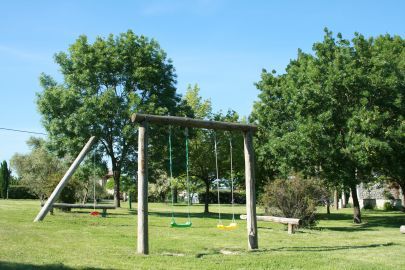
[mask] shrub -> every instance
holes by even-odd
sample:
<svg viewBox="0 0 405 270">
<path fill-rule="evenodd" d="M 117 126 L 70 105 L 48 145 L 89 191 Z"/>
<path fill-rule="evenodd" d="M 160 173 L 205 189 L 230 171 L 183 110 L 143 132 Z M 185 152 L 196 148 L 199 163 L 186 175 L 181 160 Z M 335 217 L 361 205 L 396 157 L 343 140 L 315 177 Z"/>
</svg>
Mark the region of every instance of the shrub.
<svg viewBox="0 0 405 270">
<path fill-rule="evenodd" d="M 228 204 L 230 204 L 232 200 L 232 195 L 231 191 L 220 191 L 220 199 L 221 203 Z M 246 202 L 246 196 L 245 192 L 234 192 L 234 203 L 239 204 L 245 204 Z M 210 191 L 208 195 L 208 202 L 209 204 L 213 204 L 218 203 L 218 196 L 217 191 Z M 200 203 L 204 203 L 205 201 L 205 192 L 198 192 L 198 196 Z"/>
<path fill-rule="evenodd" d="M 363 209 L 368 210 L 373 210 L 377 207 L 375 205 L 370 203 L 366 203 L 365 205 L 364 203 Z"/>
<path fill-rule="evenodd" d="M 10 187 L 9 185 L 8 193 L 9 199 L 37 199 L 38 197 L 36 196 L 31 192 L 29 187 L 22 185 L 11 185 Z"/>
<path fill-rule="evenodd" d="M 309 227 L 316 225 L 316 205 L 322 200 L 324 192 L 320 181 L 312 179 L 304 179 L 298 175 L 294 175 L 288 179 L 278 179 L 268 184 L 264 187 L 264 191 L 260 199 L 260 203 L 265 207 L 266 213 L 278 216 L 281 216 L 289 218 L 297 218 L 302 220 L 302 226 Z"/>
<path fill-rule="evenodd" d="M 395 209 L 394 205 L 390 202 L 385 202 L 383 205 L 383 210 L 386 211 L 394 211 Z"/>
</svg>

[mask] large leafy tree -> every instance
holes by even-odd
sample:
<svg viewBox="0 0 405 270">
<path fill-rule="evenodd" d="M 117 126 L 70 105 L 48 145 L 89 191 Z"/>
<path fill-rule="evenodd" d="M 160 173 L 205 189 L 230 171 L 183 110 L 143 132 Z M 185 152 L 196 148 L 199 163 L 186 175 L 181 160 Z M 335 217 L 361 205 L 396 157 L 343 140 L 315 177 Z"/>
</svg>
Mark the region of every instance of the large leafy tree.
<svg viewBox="0 0 405 270">
<path fill-rule="evenodd" d="M 234 179 L 238 180 L 242 178 L 243 172 L 243 156 L 241 152 L 243 153 L 243 139 L 241 134 L 219 131 L 196 129 L 190 130 L 190 174 L 197 182 L 202 182 L 205 188 L 204 209 L 204 213 L 209 213 L 209 193 L 214 180 L 216 179 L 216 171 L 214 147 L 214 137 L 217 141 L 219 177 L 230 179 L 230 150 L 229 140 L 232 139 L 233 151 L 233 159 Z M 235 111 L 229 110 L 226 114 L 220 113 L 213 113 L 210 100 L 203 100 L 199 93 L 200 88 L 196 85 L 193 87 L 189 86 L 184 97 L 185 103 L 192 109 L 195 118 L 208 120 L 221 121 L 236 122 L 240 119 L 238 115 Z"/>
<path fill-rule="evenodd" d="M 260 101 L 256 103 L 252 116 L 260 124 L 261 128 L 257 135 L 260 144 L 258 152 L 259 160 L 268 171 L 286 175 L 293 170 L 320 177 L 330 185 L 350 187 L 353 196 L 354 212 L 354 222 L 361 223 L 361 218 L 356 189 L 356 184 L 370 180 L 387 156 L 391 156 L 392 150 L 386 135 L 399 124 L 403 115 L 400 108 L 404 91 L 403 66 L 400 59 L 404 48 L 403 41 L 400 37 L 382 36 L 367 39 L 358 33 L 351 41 L 343 39 L 339 33 L 336 40 L 330 31 L 326 30 L 324 40 L 313 45 L 314 55 L 299 51 L 297 59 L 292 60 L 288 66 L 285 74 L 279 75 L 263 71 L 261 81 L 256 85 L 260 91 Z"/>
<path fill-rule="evenodd" d="M 120 177 L 121 173 L 132 175 L 136 161 L 137 130 L 130 122 L 131 113 L 138 112 L 175 115 L 179 99 L 175 89 L 175 71 L 171 62 L 155 40 L 135 35 L 131 30 L 116 36 L 111 35 L 106 38 L 98 37 L 90 44 L 86 36 L 80 36 L 69 48 L 68 52 L 61 52 L 55 55 L 55 61 L 59 65 L 64 81 L 60 85 L 48 75 L 41 75 L 40 81 L 43 91 L 38 94 L 37 104 L 53 147 L 61 155 L 67 152 L 75 156 L 90 136 L 94 135 L 98 137 L 98 152 L 109 157 L 114 179 L 114 196 L 116 206 L 120 206 L 119 194 L 120 190 Z M 152 159 L 162 147 L 162 128 L 156 127 L 150 127 L 155 131 L 150 133 L 151 153 Z"/>
</svg>

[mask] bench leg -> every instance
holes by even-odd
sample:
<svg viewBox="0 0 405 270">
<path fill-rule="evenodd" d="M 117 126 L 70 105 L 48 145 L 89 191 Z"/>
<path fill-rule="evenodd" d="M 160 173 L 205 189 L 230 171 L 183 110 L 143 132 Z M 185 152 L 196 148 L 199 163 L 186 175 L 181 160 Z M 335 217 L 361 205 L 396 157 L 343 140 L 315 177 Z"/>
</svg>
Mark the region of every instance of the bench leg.
<svg viewBox="0 0 405 270">
<path fill-rule="evenodd" d="M 54 211 L 52 206 L 50 209 L 50 214 L 53 215 L 54 215 Z"/>
<path fill-rule="evenodd" d="M 295 230 L 295 225 L 289 223 L 288 226 L 288 234 L 294 234 Z"/>
<path fill-rule="evenodd" d="M 103 209 L 102 213 L 102 217 L 106 217 L 107 215 L 107 209 Z"/>
</svg>

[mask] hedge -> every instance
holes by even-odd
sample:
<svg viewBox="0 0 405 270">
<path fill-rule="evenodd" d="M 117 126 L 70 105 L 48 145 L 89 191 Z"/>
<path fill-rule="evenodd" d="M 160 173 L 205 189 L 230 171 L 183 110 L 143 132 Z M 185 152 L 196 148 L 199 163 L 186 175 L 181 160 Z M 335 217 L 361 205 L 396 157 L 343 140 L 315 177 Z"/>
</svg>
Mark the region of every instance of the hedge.
<svg viewBox="0 0 405 270">
<path fill-rule="evenodd" d="M 11 199 L 37 199 L 38 197 L 31 193 L 29 188 L 27 186 L 19 185 L 10 185 L 8 191 L 8 198 Z"/>
<path fill-rule="evenodd" d="M 231 203 L 232 193 L 229 191 L 220 191 L 220 202 L 225 204 L 229 204 Z M 246 193 L 244 192 L 234 192 L 234 203 L 239 204 L 245 204 L 246 202 Z M 209 204 L 219 203 L 218 202 L 218 195 L 217 191 L 211 191 L 210 190 L 208 200 L 209 198 Z M 200 192 L 199 191 L 198 196 L 200 203 L 204 203 L 205 201 L 205 192 Z"/>
</svg>

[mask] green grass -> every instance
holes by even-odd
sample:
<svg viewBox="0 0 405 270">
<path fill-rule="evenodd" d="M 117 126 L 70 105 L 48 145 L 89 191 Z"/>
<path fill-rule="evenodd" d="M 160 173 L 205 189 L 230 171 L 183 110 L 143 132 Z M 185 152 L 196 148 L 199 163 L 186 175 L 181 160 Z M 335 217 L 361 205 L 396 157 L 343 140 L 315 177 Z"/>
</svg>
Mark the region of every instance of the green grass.
<svg viewBox="0 0 405 270">
<path fill-rule="evenodd" d="M 170 206 L 165 204 L 149 204 L 150 211 L 149 224 L 150 256 L 141 256 L 136 254 L 136 211 L 125 208 L 111 211 L 107 218 L 96 218 L 83 211 L 76 211 L 67 214 L 55 209 L 55 216 L 49 216 L 41 223 L 32 223 L 39 209 L 39 201 L 0 200 L 0 269 L 149 269 L 340 269 L 405 269 L 405 235 L 399 234 L 399 225 L 405 225 L 405 215 L 399 212 L 363 211 L 364 224 L 355 226 L 351 221 L 351 209 L 340 210 L 330 215 L 320 214 L 320 222 L 315 230 L 299 230 L 295 235 L 288 235 L 284 225 L 259 221 L 259 250 L 255 252 L 247 252 L 246 221 L 238 221 L 240 227 L 234 231 L 219 231 L 215 228 L 217 220 L 215 214 L 208 216 L 202 215 L 203 205 L 192 206 L 193 228 L 170 228 Z M 184 221 L 186 206 L 176 206 L 176 211 L 182 213 L 183 218 L 179 222 Z M 230 206 L 224 206 L 225 218 L 230 219 Z M 236 210 L 238 214 L 244 213 L 244 207 L 238 206 Z M 211 211 L 216 211 L 216 206 L 211 206 Z"/>
</svg>

